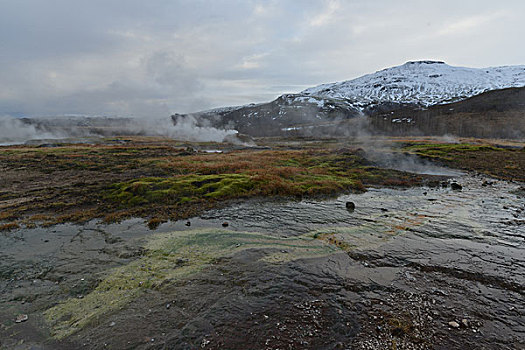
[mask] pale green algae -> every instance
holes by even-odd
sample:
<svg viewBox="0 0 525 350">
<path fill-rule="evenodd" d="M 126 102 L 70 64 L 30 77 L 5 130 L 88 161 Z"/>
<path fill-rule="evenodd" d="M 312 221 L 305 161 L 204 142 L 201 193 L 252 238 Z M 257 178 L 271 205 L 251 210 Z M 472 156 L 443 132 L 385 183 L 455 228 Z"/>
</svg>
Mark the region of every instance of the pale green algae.
<svg viewBox="0 0 525 350">
<path fill-rule="evenodd" d="M 325 256 L 336 252 L 339 248 L 308 235 L 288 238 L 279 238 L 257 233 L 205 229 L 158 234 L 151 236 L 145 246 L 145 253 L 141 258 L 121 267 L 112 269 L 93 291 L 82 298 L 71 298 L 61 302 L 44 312 L 45 319 L 50 326 L 53 337 L 59 339 L 69 336 L 90 324 L 97 324 L 108 314 L 123 308 L 135 299 L 152 289 L 160 290 L 163 285 L 192 276 L 219 258 L 230 257 L 245 249 L 267 249 L 267 253 L 260 260 L 269 263 L 282 263 L 299 259 Z"/>
<path fill-rule="evenodd" d="M 325 256 L 336 252 L 367 248 L 376 248 L 384 244 L 395 235 L 401 234 L 410 226 L 418 226 L 426 219 L 417 219 L 408 221 L 393 217 L 386 218 L 378 215 L 373 222 L 351 227 L 332 227 L 309 233 L 305 235 L 287 238 L 279 238 L 259 233 L 212 229 L 191 230 L 151 235 L 145 245 L 144 256 L 124 266 L 110 270 L 107 275 L 92 292 L 80 299 L 70 298 L 47 310 L 44 314 L 52 329 L 53 336 L 58 339 L 66 337 L 89 325 L 98 323 L 104 316 L 125 306 L 148 290 L 159 289 L 173 281 L 182 280 L 193 275 L 220 258 L 230 257 L 243 250 L 258 248 L 268 250 L 259 261 L 275 264 L 306 258 Z"/>
</svg>

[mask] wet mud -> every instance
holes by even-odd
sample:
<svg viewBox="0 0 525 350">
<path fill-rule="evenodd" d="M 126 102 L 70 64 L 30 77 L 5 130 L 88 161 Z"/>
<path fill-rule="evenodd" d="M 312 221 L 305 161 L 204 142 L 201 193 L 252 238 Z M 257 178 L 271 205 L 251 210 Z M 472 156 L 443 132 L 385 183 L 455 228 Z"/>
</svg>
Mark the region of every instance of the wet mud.
<svg viewBox="0 0 525 350">
<path fill-rule="evenodd" d="M 221 209 L 209 211 L 197 218 L 163 224 L 152 234 L 139 219 L 108 225 L 94 221 L 82 226 L 67 224 L 47 228 L 21 229 L 0 235 L 0 343 L 2 349 L 425 349 L 525 349 L 525 198 L 520 195 L 520 184 L 465 174 L 450 181 L 461 184 L 462 190 L 453 190 L 450 185 L 436 188 L 372 189 L 362 194 L 345 195 L 333 200 L 285 202 L 250 200 Z M 28 315 L 27 321 L 15 323 L 17 315 Z M 346 210 L 347 201 L 355 202 L 355 211 Z"/>
</svg>

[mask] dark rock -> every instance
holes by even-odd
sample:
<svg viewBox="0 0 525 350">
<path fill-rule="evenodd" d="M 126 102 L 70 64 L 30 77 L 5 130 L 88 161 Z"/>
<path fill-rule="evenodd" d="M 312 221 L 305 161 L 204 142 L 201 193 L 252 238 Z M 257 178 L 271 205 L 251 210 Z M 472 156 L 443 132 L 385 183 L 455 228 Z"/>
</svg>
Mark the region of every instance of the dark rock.
<svg viewBox="0 0 525 350">
<path fill-rule="evenodd" d="M 460 184 L 453 182 L 455 183 L 451 183 L 451 185 L 450 185 L 452 190 L 460 191 L 462 190 L 462 186 Z"/>
<path fill-rule="evenodd" d="M 184 224 L 187 226 L 191 226 L 191 222 L 189 221 L 188 221 Z"/>
<path fill-rule="evenodd" d="M 401 327 L 394 327 L 391 332 L 392 335 L 396 337 L 400 337 L 406 334 L 405 330 Z"/>
<path fill-rule="evenodd" d="M 346 209 L 350 211 L 354 211 L 355 210 L 355 206 L 354 202 L 346 202 Z"/>
<path fill-rule="evenodd" d="M 229 223 L 227 222 L 223 222 L 222 225 L 224 227 L 228 227 L 229 225 Z"/>
<path fill-rule="evenodd" d="M 178 258 L 176 262 L 177 265 L 182 265 L 186 264 L 189 260 L 190 259 Z"/>
</svg>

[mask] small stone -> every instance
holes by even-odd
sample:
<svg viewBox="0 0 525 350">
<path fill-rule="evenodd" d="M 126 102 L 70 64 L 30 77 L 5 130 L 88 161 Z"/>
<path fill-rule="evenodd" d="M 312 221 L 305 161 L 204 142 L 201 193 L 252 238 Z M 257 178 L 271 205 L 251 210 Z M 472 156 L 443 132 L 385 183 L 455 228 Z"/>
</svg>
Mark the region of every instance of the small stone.
<svg viewBox="0 0 525 350">
<path fill-rule="evenodd" d="M 450 184 L 452 190 L 459 191 L 463 190 L 462 189 L 462 186 L 459 184 L 454 182 Z"/>
<path fill-rule="evenodd" d="M 17 316 L 15 320 L 16 323 L 20 323 L 24 322 L 28 320 L 28 315 L 24 314 L 21 314 Z"/>
<path fill-rule="evenodd" d="M 346 209 L 350 211 L 354 211 L 355 209 L 355 203 L 353 202 L 346 202 Z"/>
<path fill-rule="evenodd" d="M 462 325 L 465 327 L 469 327 L 469 323 L 467 319 L 466 320 L 465 318 L 461 320 Z"/>
<path fill-rule="evenodd" d="M 169 303 L 167 304 L 166 305 L 166 309 L 169 309 L 171 306 L 171 304 Z"/>
<path fill-rule="evenodd" d="M 114 327 L 116 324 L 113 320 L 109 325 L 109 327 Z"/>
<path fill-rule="evenodd" d="M 188 221 L 184 224 L 189 227 L 190 225 L 191 227 L 191 222 L 189 221 Z"/>
<path fill-rule="evenodd" d="M 227 222 L 223 222 L 222 225 L 224 227 L 228 227 L 229 225 L 229 223 Z"/>
<path fill-rule="evenodd" d="M 448 325 L 453 328 L 459 328 L 460 326 L 457 322 L 453 321 L 449 321 L 451 322 L 448 322 Z"/>
</svg>

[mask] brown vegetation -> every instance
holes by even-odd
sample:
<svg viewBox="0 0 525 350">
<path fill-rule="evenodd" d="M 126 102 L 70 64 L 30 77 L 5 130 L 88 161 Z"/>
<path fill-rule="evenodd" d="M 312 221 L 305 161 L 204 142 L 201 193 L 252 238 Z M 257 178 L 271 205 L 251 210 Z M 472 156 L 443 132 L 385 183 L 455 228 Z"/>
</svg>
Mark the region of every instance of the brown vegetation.
<svg viewBox="0 0 525 350">
<path fill-rule="evenodd" d="M 154 228 L 167 219 L 180 219 L 189 217 L 233 199 L 260 196 L 301 198 L 305 196 L 331 196 L 350 191 L 364 191 L 367 185 L 410 186 L 419 184 L 424 180 L 422 176 L 373 167 L 353 149 L 291 149 L 268 150 L 247 149 L 235 150 L 225 153 L 211 153 L 197 152 L 173 141 L 149 139 L 135 139 L 115 144 L 78 145 L 56 145 L 52 147 L 8 146 L 0 148 L 0 162 L 2 169 L 0 187 L 0 222 L 13 222 L 18 220 L 20 224 L 31 225 L 37 223 L 45 226 L 67 222 L 84 222 L 94 218 L 102 218 L 108 222 L 117 221 L 133 216 L 148 218 L 150 227 Z M 215 148 L 219 145 L 207 145 Z"/>
</svg>

